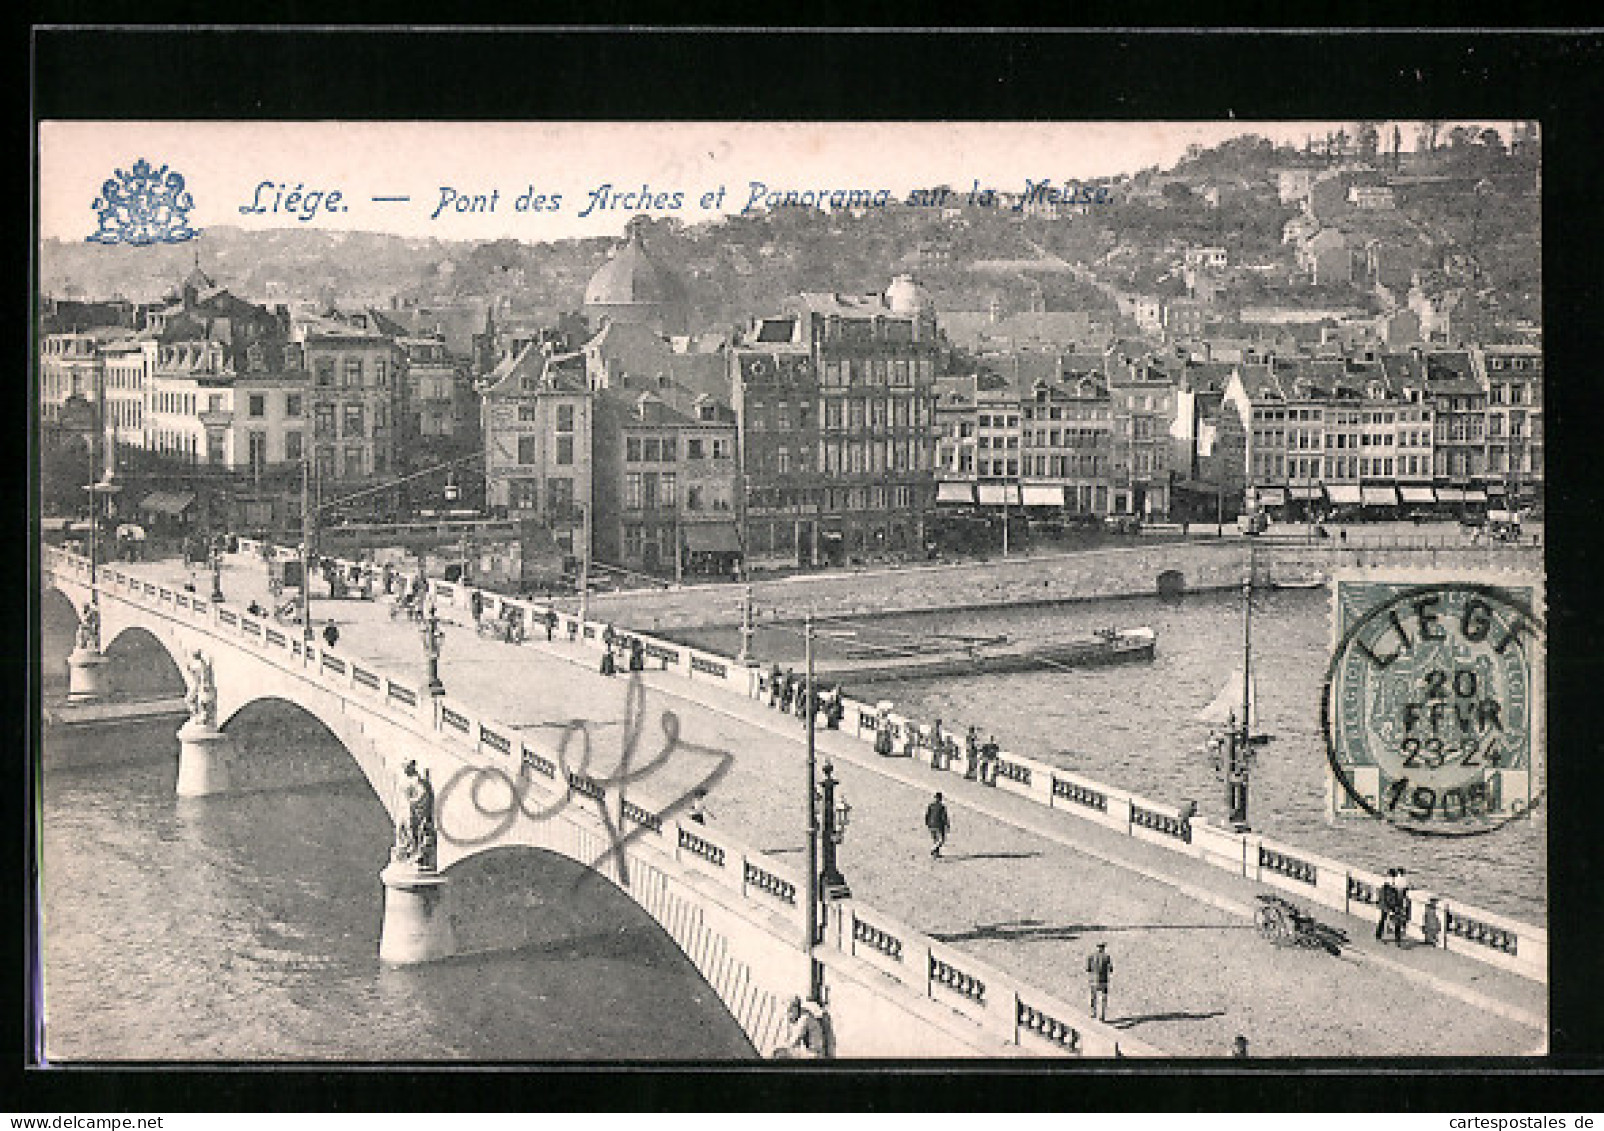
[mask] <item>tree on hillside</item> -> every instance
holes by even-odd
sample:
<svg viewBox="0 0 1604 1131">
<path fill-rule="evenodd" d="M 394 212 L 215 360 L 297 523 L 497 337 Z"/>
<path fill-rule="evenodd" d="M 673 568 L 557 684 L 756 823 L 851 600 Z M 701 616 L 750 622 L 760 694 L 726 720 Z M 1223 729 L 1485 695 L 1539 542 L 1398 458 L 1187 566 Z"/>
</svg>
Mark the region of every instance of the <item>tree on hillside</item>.
<svg viewBox="0 0 1604 1131">
<path fill-rule="evenodd" d="M 1354 132 L 1358 153 L 1361 158 L 1368 161 L 1374 161 L 1377 157 L 1380 137 L 1379 123 L 1371 121 L 1362 121 L 1354 123 Z"/>
</svg>

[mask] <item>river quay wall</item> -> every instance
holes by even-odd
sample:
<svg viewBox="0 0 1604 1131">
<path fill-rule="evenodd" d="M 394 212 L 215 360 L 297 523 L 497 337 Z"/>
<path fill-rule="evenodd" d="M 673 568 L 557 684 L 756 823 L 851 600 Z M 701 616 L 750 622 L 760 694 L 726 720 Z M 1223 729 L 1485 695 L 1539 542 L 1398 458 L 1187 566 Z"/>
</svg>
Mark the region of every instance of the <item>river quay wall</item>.
<svg viewBox="0 0 1604 1131">
<path fill-rule="evenodd" d="M 862 616 L 885 613 L 988 608 L 1059 602 L 1153 596 L 1164 584 L 1195 592 L 1239 587 L 1246 576 L 1251 552 L 1256 584 L 1306 586 L 1326 581 L 1337 569 L 1349 568 L 1428 570 L 1472 569 L 1541 577 L 1542 550 L 1534 547 L 1358 547 L 1259 542 L 1230 538 L 1221 540 L 1172 542 L 1006 559 L 847 572 L 828 572 L 754 581 L 751 586 L 755 621 Z M 741 617 L 742 585 L 723 584 L 593 595 L 590 617 L 647 630 L 706 628 L 739 625 Z"/>
</svg>

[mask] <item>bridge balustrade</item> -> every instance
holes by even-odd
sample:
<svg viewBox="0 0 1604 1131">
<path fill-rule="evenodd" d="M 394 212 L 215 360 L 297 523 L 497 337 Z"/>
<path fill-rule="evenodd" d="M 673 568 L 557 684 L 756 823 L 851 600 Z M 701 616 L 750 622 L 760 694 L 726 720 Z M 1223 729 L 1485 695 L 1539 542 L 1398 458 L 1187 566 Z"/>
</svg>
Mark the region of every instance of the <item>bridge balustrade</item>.
<svg viewBox="0 0 1604 1131">
<path fill-rule="evenodd" d="M 998 1023 L 990 999 L 1007 987 L 1007 1024 L 1016 1039 L 1038 1040 L 1063 1051 L 1105 1056 L 1118 1038 L 1092 1024 L 1077 1026 L 1061 1019 L 1076 1014 L 1043 994 L 1021 987 L 972 959 L 944 949 L 916 931 L 892 927 L 887 917 L 876 915 L 869 922 L 857 918 L 845 936 L 824 943 L 845 954 L 874 957 L 876 969 L 897 968 L 905 982 L 908 948 L 921 949 L 929 972 L 920 991 L 928 996 L 934 988 L 969 1007 L 970 1015 L 994 1028 Z M 736 848 L 720 835 L 717 840 L 702 827 L 676 822 L 672 841 L 665 848 L 671 858 L 692 857 L 723 886 L 758 908 L 781 909 L 799 919 L 796 882 L 784 878 L 762 855 Z M 1425 892 L 1415 892 L 1415 908 L 1433 907 L 1440 926 L 1433 943 L 1466 953 L 1495 952 L 1526 967 L 1546 962 L 1546 937 L 1538 930 L 1474 908 L 1461 908 Z M 1115 797 L 1120 801 L 1119 820 L 1139 828 L 1148 814 L 1161 826 L 1181 819 L 1172 810 L 1105 788 L 1093 788 L 1042 765 L 1009 757 L 1029 775 L 1023 782 L 1011 774 L 998 782 L 1023 791 L 1040 781 L 1046 802 L 1063 799 L 1105 818 Z M 1271 876 L 1297 880 L 1298 864 L 1310 866 L 1324 890 L 1326 869 L 1333 868 L 1340 906 L 1370 904 L 1378 878 L 1325 861 L 1325 867 L 1271 847 L 1249 857 Z M 365 677 L 359 684 L 385 704 L 442 732 L 466 733 L 467 717 L 447 707 L 420 715 L 418 692 L 387 678 L 375 687 Z M 286 669 L 307 675 L 305 667 L 291 660 L 301 652 L 300 642 L 259 624 L 260 631 L 235 637 L 245 646 L 269 655 L 282 654 Z M 101 587 L 126 590 L 123 599 L 164 612 L 157 588 L 115 572 L 101 571 Z M 353 673 L 335 657 L 327 669 L 309 647 L 305 657 L 315 678 L 348 689 L 358 685 Z M 622 803 L 626 820 L 662 833 L 664 824 L 644 796 Z M 521 766 L 555 782 L 557 761 L 519 742 Z M 224 606 L 197 603 L 195 613 L 216 625 L 240 630 L 241 616 Z M 58 551 L 51 560 L 70 574 L 87 578 L 86 564 Z M 875 716 L 866 709 L 854 713 L 860 729 L 867 722 L 871 737 Z M 732 850 L 741 867 L 732 873 L 725 865 Z M 594 798 L 594 794 L 572 780 L 564 784 Z M 483 744 L 503 755 L 497 744 L 493 739 Z"/>
</svg>

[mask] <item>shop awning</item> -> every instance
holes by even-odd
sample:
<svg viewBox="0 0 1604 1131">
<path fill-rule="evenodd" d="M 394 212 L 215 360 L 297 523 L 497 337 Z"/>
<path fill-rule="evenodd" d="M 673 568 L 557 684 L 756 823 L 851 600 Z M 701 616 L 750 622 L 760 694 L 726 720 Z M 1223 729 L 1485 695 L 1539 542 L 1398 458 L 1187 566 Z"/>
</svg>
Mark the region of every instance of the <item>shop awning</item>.
<svg viewBox="0 0 1604 1131">
<path fill-rule="evenodd" d="M 1278 506 L 1285 505 L 1287 498 L 1286 491 L 1281 488 L 1262 487 L 1256 489 L 1255 496 L 1260 506 Z"/>
<path fill-rule="evenodd" d="M 942 482 L 937 485 L 936 503 L 941 504 L 955 504 L 972 505 L 974 501 L 974 486 L 968 483 L 956 482 Z"/>
<path fill-rule="evenodd" d="M 978 484 L 978 504 L 985 506 L 1021 505 L 1019 486 L 1015 484 Z"/>
<path fill-rule="evenodd" d="M 1487 495 L 1485 491 L 1480 489 L 1473 488 L 1465 490 L 1465 501 L 1472 503 L 1485 503 L 1487 500 Z"/>
<path fill-rule="evenodd" d="M 1432 503 L 1436 501 L 1436 494 L 1432 488 L 1415 486 L 1401 486 L 1399 490 L 1403 502 L 1407 504 Z"/>
<path fill-rule="evenodd" d="M 1321 491 L 1319 487 L 1305 486 L 1294 486 L 1289 489 L 1289 497 L 1295 500 L 1315 500 L 1321 498 Z"/>
<path fill-rule="evenodd" d="M 1390 486 L 1364 486 L 1361 490 L 1363 504 L 1369 506 L 1396 506 L 1398 502 L 1398 495 L 1396 489 Z"/>
<path fill-rule="evenodd" d="M 1436 488 L 1436 494 L 1438 502 L 1465 502 L 1465 492 L 1462 488 L 1450 487 Z"/>
<path fill-rule="evenodd" d="M 1062 485 L 1033 485 L 1027 484 L 1022 487 L 1023 506 L 1063 507 L 1064 503 L 1064 489 Z"/>
<path fill-rule="evenodd" d="M 1341 505 L 1359 505 L 1364 501 L 1359 486 L 1345 485 L 1326 485 L 1325 490 L 1330 503 Z"/>
<path fill-rule="evenodd" d="M 725 522 L 683 526 L 683 534 L 686 550 L 693 552 L 726 553 L 741 553 L 739 535 L 733 524 Z"/>
<path fill-rule="evenodd" d="M 139 510 L 159 514 L 178 516 L 188 509 L 195 501 L 195 494 L 189 493 L 152 492 L 139 505 Z"/>
</svg>

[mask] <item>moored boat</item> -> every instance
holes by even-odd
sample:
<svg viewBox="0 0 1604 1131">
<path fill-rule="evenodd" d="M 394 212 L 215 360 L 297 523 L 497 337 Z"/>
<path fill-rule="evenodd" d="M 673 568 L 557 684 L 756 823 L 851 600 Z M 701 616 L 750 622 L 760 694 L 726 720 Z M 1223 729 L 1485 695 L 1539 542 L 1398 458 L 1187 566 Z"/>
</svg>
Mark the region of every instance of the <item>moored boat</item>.
<svg viewBox="0 0 1604 1131">
<path fill-rule="evenodd" d="M 1010 641 L 1004 638 L 938 651 L 897 651 L 888 649 L 871 656 L 829 661 L 817 665 L 815 677 L 828 682 L 848 681 L 859 684 L 911 679 L 1101 666 L 1152 659 L 1156 648 L 1156 632 L 1144 626 L 1125 629 L 1109 629 L 1084 637 L 1058 641 Z"/>
</svg>

